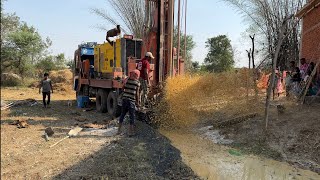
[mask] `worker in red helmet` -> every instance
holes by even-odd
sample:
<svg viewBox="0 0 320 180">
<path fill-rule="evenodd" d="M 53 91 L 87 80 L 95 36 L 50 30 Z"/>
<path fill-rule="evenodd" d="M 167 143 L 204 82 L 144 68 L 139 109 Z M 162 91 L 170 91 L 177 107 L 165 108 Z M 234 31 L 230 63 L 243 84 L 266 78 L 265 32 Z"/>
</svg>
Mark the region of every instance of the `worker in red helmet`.
<svg viewBox="0 0 320 180">
<path fill-rule="evenodd" d="M 151 85 L 149 77 L 150 69 L 150 61 L 155 58 L 151 52 L 147 52 L 145 55 L 145 56 L 138 64 L 138 68 L 140 71 L 140 75 L 141 91 L 142 91 L 140 95 L 140 101 L 142 106 L 144 107 L 145 104 L 144 104 L 147 97 L 148 91 L 148 87 L 152 86 Z"/>
<path fill-rule="evenodd" d="M 134 124 L 135 118 L 135 114 L 136 106 L 139 106 L 139 102 L 140 82 L 139 83 L 140 71 L 138 70 L 134 70 L 132 71 L 131 71 L 128 79 L 127 79 L 123 88 L 122 105 L 121 116 L 120 114 L 119 123 L 118 134 L 122 133 L 121 132 L 122 125 L 125 115 L 129 112 L 130 123 L 128 136 L 132 136 L 135 135 Z"/>
<path fill-rule="evenodd" d="M 108 38 L 113 37 L 120 35 L 121 33 L 120 25 L 117 25 L 116 28 L 112 29 L 107 32 L 106 39 L 113 47 L 113 41 L 112 41 Z"/>
</svg>

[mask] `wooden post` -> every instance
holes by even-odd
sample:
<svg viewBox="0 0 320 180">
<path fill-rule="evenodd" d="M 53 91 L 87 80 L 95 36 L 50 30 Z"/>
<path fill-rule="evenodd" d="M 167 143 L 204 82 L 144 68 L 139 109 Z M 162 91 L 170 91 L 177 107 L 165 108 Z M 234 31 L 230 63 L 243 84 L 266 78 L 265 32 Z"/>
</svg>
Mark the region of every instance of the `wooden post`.
<svg viewBox="0 0 320 180">
<path fill-rule="evenodd" d="M 275 53 L 274 57 L 272 61 L 272 68 L 271 81 L 269 81 L 269 85 L 268 86 L 266 99 L 265 110 L 265 129 L 266 131 L 268 127 L 269 113 L 270 103 L 270 99 L 272 88 L 274 84 L 275 78 L 275 72 L 277 63 L 277 59 L 278 59 L 282 43 L 283 43 L 284 38 L 284 34 L 286 22 L 288 20 L 284 20 L 284 21 L 280 29 L 279 35 L 279 39 L 277 44 Z"/>
<path fill-rule="evenodd" d="M 250 71 L 251 67 L 251 47 L 248 52 L 248 50 L 246 50 L 246 51 L 248 55 L 249 63 L 248 67 Z"/>
<path fill-rule="evenodd" d="M 252 42 L 252 49 L 251 53 L 252 61 L 253 69 L 255 69 L 254 55 L 255 47 L 254 41 L 255 35 L 255 33 L 252 37 L 251 35 L 249 36 Z"/>
<path fill-rule="evenodd" d="M 168 16 L 168 43 L 167 45 L 168 49 L 167 53 L 168 52 L 167 56 L 168 60 L 168 69 L 170 77 L 172 77 L 173 71 L 173 37 L 174 19 L 174 0 L 168 0 L 168 7 L 169 11 Z"/>
<path fill-rule="evenodd" d="M 180 11 L 181 7 L 180 9 L 181 0 L 178 0 L 178 18 L 177 16 L 178 24 L 178 32 L 177 37 L 178 35 L 177 39 L 178 37 L 177 53 L 177 66 L 178 74 L 180 74 L 179 69 L 179 65 L 181 64 L 179 64 L 180 48 Z"/>
<path fill-rule="evenodd" d="M 315 66 L 310 76 L 304 89 L 303 88 L 303 93 L 301 99 L 301 103 L 304 104 L 305 97 L 311 84 L 312 80 L 315 75 L 317 71 L 317 69 L 320 63 L 320 60 Z"/>
<path fill-rule="evenodd" d="M 246 89 L 247 93 L 246 91 L 247 95 L 246 93 L 247 103 L 249 102 L 249 75 L 251 67 L 251 47 L 248 52 L 248 50 L 246 50 L 248 55 L 248 61 L 249 59 L 248 63 L 249 61 L 248 72 L 246 74 L 246 81 L 247 91 Z"/>
<path fill-rule="evenodd" d="M 187 47 L 186 48 L 187 44 L 187 37 L 186 39 L 187 35 L 186 31 L 187 21 L 187 0 L 185 0 L 185 30 L 184 43 L 184 47 L 185 45 L 184 50 L 184 59 L 186 63 L 187 59 L 187 55 L 186 51 Z"/>
</svg>

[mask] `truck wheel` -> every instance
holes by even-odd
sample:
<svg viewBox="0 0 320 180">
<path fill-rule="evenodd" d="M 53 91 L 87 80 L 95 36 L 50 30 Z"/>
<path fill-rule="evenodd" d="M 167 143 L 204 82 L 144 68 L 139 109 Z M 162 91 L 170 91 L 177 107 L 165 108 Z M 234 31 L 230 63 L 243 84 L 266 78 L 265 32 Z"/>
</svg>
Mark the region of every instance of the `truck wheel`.
<svg viewBox="0 0 320 180">
<path fill-rule="evenodd" d="M 98 91 L 96 97 L 96 108 L 98 112 L 105 113 L 108 111 L 107 106 L 108 91 L 103 89 L 98 89 Z"/>
<path fill-rule="evenodd" d="M 107 102 L 107 104 L 108 114 L 111 115 L 111 116 L 116 118 L 120 116 L 121 114 L 121 108 L 118 104 L 118 99 L 116 93 L 111 91 L 108 95 Z"/>
</svg>

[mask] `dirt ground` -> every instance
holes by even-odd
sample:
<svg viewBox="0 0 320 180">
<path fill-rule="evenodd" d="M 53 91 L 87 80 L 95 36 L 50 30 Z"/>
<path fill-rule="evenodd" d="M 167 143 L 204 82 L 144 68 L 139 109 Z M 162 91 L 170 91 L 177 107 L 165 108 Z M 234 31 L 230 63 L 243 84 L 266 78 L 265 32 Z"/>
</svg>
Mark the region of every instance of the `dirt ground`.
<svg viewBox="0 0 320 180">
<path fill-rule="evenodd" d="M 52 96 L 51 108 L 42 108 L 41 97 L 36 88 L 1 88 L 1 100 L 18 100 L 32 98 L 37 100 L 39 104 L 33 107 L 26 105 L 12 108 L 6 111 L 1 111 L 1 179 L 138 179 L 265 179 L 319 179 L 319 113 L 319 105 L 298 106 L 288 104 L 285 113 L 278 116 L 274 107 L 271 114 L 268 135 L 264 137 L 262 129 L 264 123 L 261 115 L 241 123 L 220 129 L 226 138 L 234 140 L 233 144 L 226 146 L 218 145 L 209 140 L 203 138 L 195 129 L 216 123 L 217 119 L 208 120 L 198 124 L 189 129 L 179 129 L 174 131 L 156 130 L 143 123 L 137 122 L 137 137 L 127 137 L 126 133 L 120 136 L 112 134 L 97 133 L 105 130 L 90 131 L 87 129 L 79 133 L 77 137 L 70 138 L 51 148 L 49 146 L 66 136 L 70 129 L 84 123 L 92 123 L 104 125 L 113 120 L 105 114 L 101 114 L 94 111 L 85 111 L 75 107 L 75 96 L 73 91 L 61 92 L 55 92 Z M 55 133 L 47 143 L 42 136 L 46 127 L 52 127 Z M 20 129 L 13 125 L 9 124 L 15 120 L 27 120 L 29 127 Z M 231 149 L 235 149 L 241 152 L 241 156 L 230 154 Z M 68 101 L 73 101 L 73 107 L 68 107 Z M 289 162 L 289 164 L 272 160 L 266 158 Z M 79 123 L 79 118 L 85 121 Z M 298 169 L 300 167 L 307 170 Z"/>
<path fill-rule="evenodd" d="M 320 174 L 320 104 L 306 105 L 299 105 L 291 103 L 287 103 L 283 100 L 275 103 L 282 103 L 287 108 L 283 114 L 278 114 L 277 110 L 273 105 L 271 108 L 271 115 L 267 133 L 264 132 L 265 122 L 263 116 L 259 115 L 244 122 L 223 128 L 221 128 L 221 133 L 226 136 L 226 138 L 234 140 L 231 146 L 237 148 L 246 153 L 261 155 L 265 157 L 287 162 L 294 166 L 313 171 Z"/>
<path fill-rule="evenodd" d="M 39 104 L 32 107 L 27 105 L 11 108 L 10 110 L 1 112 L 1 179 L 102 179 L 173 179 L 199 179 L 191 169 L 186 165 L 182 161 L 179 150 L 172 146 L 169 140 L 147 125 L 137 122 L 137 136 L 133 137 L 127 137 L 126 134 L 119 136 L 115 135 L 109 136 L 102 134 L 93 134 L 80 132 L 78 136 L 70 138 L 51 148 L 49 146 L 66 136 L 70 129 L 78 125 L 86 123 L 104 124 L 112 120 L 105 114 L 101 114 L 94 111 L 85 112 L 81 109 L 75 107 L 75 100 L 72 107 L 68 107 L 68 100 L 74 100 L 75 97 L 74 92 L 57 92 L 52 95 L 52 99 L 51 108 L 46 109 L 41 106 L 41 96 L 36 89 L 27 88 L 23 89 L 15 88 L 1 88 L 1 100 L 17 100 L 31 98 L 38 100 Z M 52 127 L 55 133 L 47 143 L 43 137 L 45 127 Z M 13 125 L 9 125 L 15 120 L 27 120 L 29 127 L 20 129 Z M 86 122 L 78 122 L 76 117 L 86 119 Z"/>
</svg>

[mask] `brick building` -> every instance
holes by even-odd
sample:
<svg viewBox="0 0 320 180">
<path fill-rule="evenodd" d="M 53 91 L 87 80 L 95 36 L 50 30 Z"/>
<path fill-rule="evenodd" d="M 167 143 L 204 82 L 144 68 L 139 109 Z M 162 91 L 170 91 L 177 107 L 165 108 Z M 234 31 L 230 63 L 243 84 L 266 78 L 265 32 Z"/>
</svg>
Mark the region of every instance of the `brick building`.
<svg viewBox="0 0 320 180">
<path fill-rule="evenodd" d="M 302 18 L 302 37 L 301 41 L 300 58 L 304 57 L 309 62 L 314 61 L 312 62 L 316 62 L 320 61 L 320 0 L 308 0 L 307 4 L 298 12 L 296 16 L 300 18 Z"/>
</svg>

